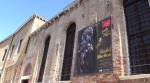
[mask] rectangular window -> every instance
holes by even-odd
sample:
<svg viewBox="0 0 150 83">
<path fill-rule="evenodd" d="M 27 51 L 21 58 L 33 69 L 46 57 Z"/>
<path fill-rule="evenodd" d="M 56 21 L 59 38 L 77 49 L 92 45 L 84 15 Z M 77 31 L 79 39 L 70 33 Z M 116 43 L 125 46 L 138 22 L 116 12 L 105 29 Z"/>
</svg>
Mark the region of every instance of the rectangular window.
<svg viewBox="0 0 150 83">
<path fill-rule="evenodd" d="M 19 43 L 19 45 L 17 53 L 21 52 L 20 51 L 21 46 L 23 39 L 21 39 Z"/>
<path fill-rule="evenodd" d="M 3 56 L 2 61 L 4 61 L 7 51 L 7 50 L 6 48 Z"/>
<path fill-rule="evenodd" d="M 12 50 L 10 56 L 11 57 L 12 56 L 15 45 L 12 46 Z"/>
<path fill-rule="evenodd" d="M 29 46 L 30 41 L 30 37 L 29 37 L 26 48 L 25 52 L 26 54 Z"/>
</svg>

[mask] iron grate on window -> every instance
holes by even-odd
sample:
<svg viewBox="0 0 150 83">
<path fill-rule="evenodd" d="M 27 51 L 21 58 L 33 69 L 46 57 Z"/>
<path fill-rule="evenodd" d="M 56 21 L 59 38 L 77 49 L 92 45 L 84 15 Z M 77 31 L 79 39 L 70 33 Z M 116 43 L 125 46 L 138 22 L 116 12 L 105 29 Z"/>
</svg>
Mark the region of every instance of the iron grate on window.
<svg viewBox="0 0 150 83">
<path fill-rule="evenodd" d="M 71 24 L 67 31 L 66 36 L 66 43 L 64 57 L 62 70 L 61 75 L 61 81 L 62 81 L 70 80 L 71 71 L 72 63 L 73 54 L 74 42 L 75 34 L 76 26 L 73 22 L 73 24 Z"/>
<path fill-rule="evenodd" d="M 133 74 L 146 74 L 150 73 L 150 9 L 149 5 L 148 0 L 124 0 L 124 8 L 126 19 L 127 28 L 129 49 L 129 56 L 130 60 L 131 72 Z"/>
</svg>

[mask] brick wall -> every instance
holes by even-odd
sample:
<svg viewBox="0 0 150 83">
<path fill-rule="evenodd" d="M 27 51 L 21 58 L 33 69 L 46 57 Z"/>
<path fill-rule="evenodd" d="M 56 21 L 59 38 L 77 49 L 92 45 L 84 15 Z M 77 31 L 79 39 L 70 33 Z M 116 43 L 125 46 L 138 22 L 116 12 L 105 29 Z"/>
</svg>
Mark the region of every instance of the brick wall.
<svg viewBox="0 0 150 83">
<path fill-rule="evenodd" d="M 31 83 L 36 83 L 38 78 L 40 66 L 42 59 L 44 48 L 45 39 L 50 35 L 51 36 L 48 54 L 43 79 L 43 83 L 50 83 L 55 82 L 53 83 L 60 81 L 61 72 L 63 63 L 64 52 L 65 48 L 66 36 L 66 31 L 68 27 L 71 23 L 75 23 L 76 25 L 75 41 L 74 46 L 73 58 L 72 62 L 71 79 L 69 82 L 74 83 L 141 83 L 146 82 L 144 83 L 149 83 L 149 78 L 145 78 L 129 79 L 124 80 L 120 79 L 120 76 L 125 77 L 123 76 L 130 75 L 130 70 L 128 56 L 127 36 L 126 29 L 124 13 L 123 5 L 123 1 L 121 0 L 83 0 L 79 3 L 78 3 L 76 7 L 71 8 L 65 12 L 63 12 L 63 15 L 47 22 L 45 26 L 41 29 L 33 33 L 30 37 L 31 39 L 29 45 L 27 49 L 27 53 L 23 55 L 25 56 L 22 62 L 16 66 L 17 70 L 16 76 L 15 77 L 15 81 L 16 83 L 20 81 L 21 76 L 23 76 L 24 70 L 27 64 L 31 64 L 32 68 L 32 72 L 30 80 Z M 96 23 L 96 22 L 111 16 L 112 20 L 112 50 L 113 70 L 112 72 L 102 73 L 95 73 L 84 75 L 74 75 L 76 59 L 77 50 L 78 38 L 78 32 L 84 28 L 88 26 Z"/>
<path fill-rule="evenodd" d="M 75 8 L 66 13 L 46 28 L 39 31 L 35 33 L 31 36 L 31 41 L 28 49 L 28 53 L 27 53 L 23 64 L 24 64 L 32 61 L 29 59 L 25 59 L 30 56 L 32 56 L 30 58 L 34 57 L 35 58 L 36 57 L 37 59 L 32 60 L 33 63 L 37 63 L 37 65 L 32 65 L 33 69 L 34 76 L 32 80 L 34 81 L 32 82 L 36 82 L 38 75 L 41 61 L 43 54 L 43 50 L 45 39 L 49 34 L 51 37 L 48 55 L 46 63 L 46 67 L 44 75 L 43 83 L 51 82 L 54 81 L 58 81 L 60 80 L 62 65 L 63 58 L 64 54 L 65 44 L 66 35 L 66 31 L 68 27 L 72 22 L 76 23 L 76 28 L 75 41 L 74 48 L 73 63 L 72 67 L 71 80 L 74 83 L 91 82 L 118 82 L 119 80 L 119 76 L 124 75 L 123 71 L 124 67 L 122 65 L 127 63 L 123 63 L 123 55 L 127 52 L 123 52 L 125 51 L 126 48 L 123 49 L 124 51 L 121 51 L 121 48 L 125 46 L 121 44 L 123 44 L 125 39 L 125 34 L 121 33 L 126 31 L 123 31 L 125 30 L 120 28 L 124 28 L 124 24 L 121 22 L 124 22 L 123 15 L 123 10 L 122 5 L 120 0 L 114 0 L 116 1 L 108 0 L 83 0 L 82 3 Z M 76 55 L 78 36 L 78 32 L 82 29 L 92 24 L 96 24 L 96 19 L 99 21 L 105 18 L 111 16 L 112 18 L 112 24 L 113 22 L 112 32 L 113 54 L 112 52 L 113 58 L 113 70 L 115 70 L 111 73 L 102 73 L 83 76 L 74 76 L 75 63 L 76 59 Z M 59 50 L 60 51 L 56 51 L 57 45 Z M 108 80 L 108 79 L 112 79 L 113 80 Z M 119 36 L 123 35 L 122 36 L 122 37 Z"/>
</svg>

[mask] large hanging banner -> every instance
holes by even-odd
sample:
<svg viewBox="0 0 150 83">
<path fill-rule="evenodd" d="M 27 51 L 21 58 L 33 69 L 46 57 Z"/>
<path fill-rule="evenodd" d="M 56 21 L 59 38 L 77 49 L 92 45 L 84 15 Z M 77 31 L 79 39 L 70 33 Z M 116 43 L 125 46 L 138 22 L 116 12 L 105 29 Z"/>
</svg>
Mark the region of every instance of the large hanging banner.
<svg viewBox="0 0 150 83">
<path fill-rule="evenodd" d="M 78 38 L 77 55 L 76 62 L 76 66 L 75 73 L 76 75 L 80 75 L 92 73 L 103 72 L 111 72 L 113 68 L 112 57 L 112 47 L 111 30 L 111 19 L 110 17 L 101 21 L 96 24 L 89 26 L 85 28 L 80 31 L 79 30 Z"/>
</svg>

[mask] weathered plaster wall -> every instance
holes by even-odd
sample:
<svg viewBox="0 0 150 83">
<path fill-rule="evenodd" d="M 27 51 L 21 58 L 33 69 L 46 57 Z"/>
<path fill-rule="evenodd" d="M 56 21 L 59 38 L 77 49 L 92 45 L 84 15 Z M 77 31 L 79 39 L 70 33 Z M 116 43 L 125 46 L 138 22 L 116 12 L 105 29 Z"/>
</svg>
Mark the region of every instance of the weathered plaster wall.
<svg viewBox="0 0 150 83">
<path fill-rule="evenodd" d="M 128 69 L 126 65 L 125 68 L 123 64 L 127 64 L 126 61 L 127 50 L 126 47 L 126 37 L 125 24 L 124 18 L 122 1 L 120 0 L 83 0 L 83 3 L 77 7 L 66 13 L 58 19 L 57 19 L 47 28 L 40 31 L 39 31 L 31 36 L 31 39 L 36 39 L 32 41 L 31 42 L 35 45 L 30 45 L 29 50 L 32 49 L 33 51 L 30 51 L 29 54 L 27 53 L 26 57 L 31 56 L 35 58 L 35 57 L 39 58 L 33 60 L 32 59 L 33 63 L 37 63 L 36 65 L 34 64 L 32 68 L 35 68 L 34 72 L 36 72 L 33 78 L 34 82 L 38 81 L 37 80 L 40 65 L 43 54 L 43 49 L 45 40 L 48 35 L 52 36 L 51 37 L 50 46 L 49 44 L 49 49 L 44 76 L 43 83 L 51 82 L 60 80 L 60 76 L 62 67 L 62 63 L 64 54 L 65 43 L 66 35 L 66 31 L 68 27 L 72 22 L 76 23 L 76 31 L 75 38 L 74 51 L 71 77 L 73 82 L 76 83 L 77 81 L 80 82 L 90 82 L 88 81 L 96 82 L 100 79 L 104 79 L 105 77 L 119 79 L 118 75 L 119 76 L 122 76 L 126 74 L 128 74 Z M 113 61 L 114 69 L 113 73 L 96 74 L 83 76 L 74 76 L 75 62 L 77 46 L 78 32 L 79 31 L 84 28 L 92 24 L 96 23 L 96 19 L 99 21 L 110 16 L 111 16 L 113 25 L 112 31 L 113 55 Z M 31 60 L 26 58 L 25 58 L 24 62 L 30 62 Z M 37 51 L 35 51 L 34 47 Z M 59 48 L 58 49 L 58 50 L 55 49 Z"/>
<path fill-rule="evenodd" d="M 20 63 L 17 63 L 19 57 L 21 56 L 23 56 L 21 55 L 25 53 L 21 53 L 26 49 L 26 45 L 30 34 L 31 34 L 36 30 L 40 28 L 44 23 L 45 21 L 40 19 L 35 16 L 31 17 L 22 27 L 21 25 L 21 29 L 15 33 L 14 34 L 13 38 L 11 42 L 10 49 L 8 51 L 8 56 L 5 66 L 3 73 L 4 73 L 3 76 L 4 82 L 16 80 L 14 79 L 18 79 L 17 81 L 21 78 L 19 78 L 20 76 L 20 71 L 21 73 L 20 69 L 21 67 L 19 66 L 23 66 L 22 65 L 21 61 Z M 20 50 L 21 51 L 17 52 L 18 50 L 18 49 L 20 42 L 21 39 L 23 39 Z M 13 73 L 11 77 L 7 75 L 7 72 L 9 72 Z M 15 46 L 12 52 L 12 49 L 13 45 Z M 5 71 L 6 69 L 6 73 Z M 14 67 L 11 67 L 12 66 Z M 11 71 L 12 70 L 14 71 Z"/>
<path fill-rule="evenodd" d="M 51 37 L 50 42 L 47 59 L 43 79 L 43 83 L 58 83 L 60 80 L 61 73 L 63 61 L 65 47 L 66 37 L 66 31 L 69 26 L 71 23 L 75 23 L 76 25 L 75 39 L 72 66 L 71 76 L 71 80 L 68 82 L 77 83 L 136 83 L 149 82 L 149 77 L 144 78 L 140 78 L 130 79 L 129 78 L 125 79 L 125 76 L 130 75 L 130 68 L 128 56 L 129 56 L 128 51 L 127 39 L 126 26 L 124 14 L 123 4 L 123 0 L 80 0 L 77 5 L 76 7 L 73 7 L 65 12 L 61 16 L 51 20 L 45 24 L 44 23 L 43 29 L 41 29 L 37 31 L 36 32 L 36 28 L 40 25 L 37 24 L 43 25 L 43 22 L 35 20 L 33 21 L 36 22 L 32 26 L 31 32 L 35 31 L 30 37 L 29 45 L 28 45 L 27 49 L 27 53 L 24 54 L 24 60 L 19 63 L 15 66 L 14 70 L 17 70 L 16 75 L 14 72 L 14 77 L 7 77 L 7 73 L 5 77 L 9 79 L 5 82 L 12 80 L 13 79 L 15 83 L 21 82 L 21 77 L 25 75 L 24 74 L 27 64 L 31 64 L 31 68 L 32 72 L 31 74 L 30 83 L 36 83 L 37 81 L 42 60 L 43 53 L 44 49 L 45 39 L 50 35 Z M 102 20 L 105 18 L 110 17 L 111 15 L 112 23 L 112 41 L 113 71 L 110 73 L 96 73 L 80 76 L 75 76 L 74 73 L 76 57 L 77 48 L 78 34 L 79 31 L 88 26 L 94 24 L 98 21 Z M 18 41 L 25 36 L 28 29 L 23 29 L 26 30 L 17 34 L 14 39 L 13 44 L 18 44 Z M 12 71 L 10 67 L 8 72 Z"/>
<path fill-rule="evenodd" d="M 45 21 L 38 19 L 40 18 L 35 18 L 33 22 L 32 29 L 31 28 L 31 33 L 32 33 L 37 30 L 41 27 L 41 25 L 45 24 Z"/>
<path fill-rule="evenodd" d="M 9 49 L 9 45 L 10 45 L 12 38 L 11 36 L 9 39 L 6 40 L 6 41 L 0 44 L 0 69 L 2 69 L 4 63 L 4 60 L 2 60 L 4 56 L 4 53 L 5 53 L 5 49 L 7 49 L 7 54 Z M 6 56 L 5 56 L 5 59 L 6 59 Z M 6 55 L 8 55 L 6 54 Z"/>
</svg>

